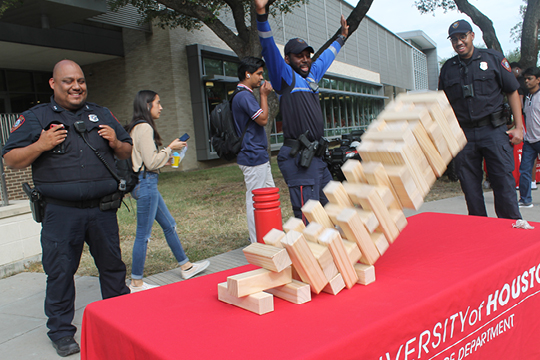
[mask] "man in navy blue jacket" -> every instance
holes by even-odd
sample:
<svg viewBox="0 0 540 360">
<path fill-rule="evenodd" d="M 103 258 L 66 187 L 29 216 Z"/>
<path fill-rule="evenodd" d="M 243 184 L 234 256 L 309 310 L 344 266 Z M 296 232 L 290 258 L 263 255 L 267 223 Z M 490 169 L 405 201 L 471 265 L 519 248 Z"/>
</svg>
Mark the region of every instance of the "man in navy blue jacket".
<svg viewBox="0 0 540 360">
<path fill-rule="evenodd" d="M 322 157 L 324 153 L 324 146 L 319 146 L 324 133 L 324 122 L 319 99 L 318 83 L 332 63 L 343 45 L 348 33 L 348 26 L 344 17 L 341 17 L 341 33 L 335 41 L 312 63 L 311 54 L 315 51 L 304 40 L 297 38 L 289 40 L 285 47 L 283 59 L 274 41 L 266 12 L 267 0 L 255 0 L 257 16 L 257 25 L 261 44 L 263 48 L 262 53 L 266 63 L 273 88 L 280 97 L 280 109 L 283 120 L 283 133 L 285 140 L 277 158 L 279 167 L 289 188 L 291 202 L 296 218 L 302 218 L 301 207 L 310 199 L 319 200 L 324 206 L 328 201 L 322 190 L 332 177 Z M 316 150 L 310 163 L 304 159 L 310 157 L 307 151 Z M 308 139 L 303 142 L 298 140 L 304 135 Z M 307 147 L 305 143 L 312 143 L 311 147 Z"/>
</svg>

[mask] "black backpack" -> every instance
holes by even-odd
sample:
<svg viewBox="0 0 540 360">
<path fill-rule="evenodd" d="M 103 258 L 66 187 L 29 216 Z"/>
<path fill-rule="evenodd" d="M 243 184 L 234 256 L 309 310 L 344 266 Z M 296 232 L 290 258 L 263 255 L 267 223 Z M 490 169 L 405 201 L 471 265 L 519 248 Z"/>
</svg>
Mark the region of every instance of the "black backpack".
<svg viewBox="0 0 540 360">
<path fill-rule="evenodd" d="M 121 181 L 125 183 L 125 190 L 121 190 L 125 193 L 130 193 L 135 188 L 139 181 L 139 172 L 133 171 L 133 165 L 132 160 L 130 155 L 127 159 L 120 160 L 115 157 L 116 172 Z M 133 127 L 134 127 L 138 124 L 146 122 L 145 120 L 140 120 L 135 123 Z"/>
<path fill-rule="evenodd" d="M 230 161 L 236 158 L 241 149 L 243 138 L 246 132 L 250 122 L 246 126 L 241 137 L 238 136 L 235 129 L 235 125 L 232 113 L 232 100 L 238 92 L 246 90 L 238 87 L 231 96 L 230 100 L 225 100 L 213 109 L 210 115 L 211 135 L 212 135 L 211 142 L 214 149 L 220 158 Z"/>
</svg>

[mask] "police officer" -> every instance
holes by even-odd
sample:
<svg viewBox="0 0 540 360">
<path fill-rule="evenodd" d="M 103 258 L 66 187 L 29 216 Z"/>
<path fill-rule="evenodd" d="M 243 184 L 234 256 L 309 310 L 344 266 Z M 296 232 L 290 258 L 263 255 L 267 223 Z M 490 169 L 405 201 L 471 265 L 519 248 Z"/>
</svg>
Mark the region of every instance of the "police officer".
<svg viewBox="0 0 540 360">
<path fill-rule="evenodd" d="M 75 298 L 74 275 L 78 268 L 84 242 L 88 244 L 99 272 L 102 297 L 107 298 L 129 293 L 125 280 L 126 268 L 121 258 L 116 209 L 100 211 L 100 201 L 118 189 L 118 183 L 85 141 L 98 151 L 105 160 L 114 167 L 114 155 L 123 160 L 131 155 L 131 139 L 109 110 L 94 104 L 86 102 L 87 94 L 85 79 L 82 69 L 73 61 L 63 60 L 56 64 L 49 83 L 54 93 L 50 103 L 38 105 L 22 113 L 12 128 L 10 137 L 2 152 L 6 165 L 12 168 L 21 169 L 31 165 L 34 184 L 46 202 L 41 232 L 42 264 L 47 276 L 45 312 L 48 317 L 49 336 L 58 354 L 64 356 L 79 352 L 79 346 L 73 338 L 77 328 L 72 325 Z"/>
<path fill-rule="evenodd" d="M 341 33 L 335 41 L 312 63 L 311 54 L 315 51 L 304 40 L 297 38 L 289 40 L 284 49 L 285 58 L 282 57 L 274 41 L 266 12 L 267 0 L 255 0 L 259 38 L 263 49 L 262 53 L 266 62 L 271 82 L 274 89 L 280 96 L 280 108 L 283 119 L 283 133 L 285 140 L 277 158 L 279 167 L 288 186 L 294 215 L 298 218 L 302 218 L 301 207 L 310 199 L 319 200 L 324 206 L 328 201 L 322 190 L 332 178 L 326 163 L 322 160 L 325 144 L 322 138 L 324 131 L 324 122 L 319 98 L 318 83 L 332 63 L 343 45 L 348 33 L 349 27 L 343 15 L 341 17 Z"/>
<path fill-rule="evenodd" d="M 441 70 L 439 81 L 439 89 L 444 90 L 468 141 L 465 147 L 456 157 L 456 166 L 462 189 L 465 194 L 469 215 L 487 216 L 482 189 L 483 170 L 481 165 L 484 158 L 494 194 L 496 215 L 501 218 L 521 219 L 515 189 L 515 183 L 512 173 L 514 169 L 513 150 L 511 144 L 519 144 L 523 139 L 523 129 L 520 98 L 518 92 L 519 84 L 512 72 L 509 64 L 502 54 L 491 49 L 480 49 L 473 46 L 475 35 L 470 24 L 464 20 L 459 20 L 451 24 L 449 31 L 449 38 L 457 55 L 446 61 Z M 506 121 L 502 115 L 504 92 L 507 96 L 515 122 L 515 128 L 507 132 Z"/>
</svg>

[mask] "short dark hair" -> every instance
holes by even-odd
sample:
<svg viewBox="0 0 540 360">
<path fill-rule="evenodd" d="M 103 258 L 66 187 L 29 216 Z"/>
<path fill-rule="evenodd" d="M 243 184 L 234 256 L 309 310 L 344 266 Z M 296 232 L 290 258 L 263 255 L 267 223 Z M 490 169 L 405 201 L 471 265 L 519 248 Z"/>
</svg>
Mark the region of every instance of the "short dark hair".
<svg viewBox="0 0 540 360">
<path fill-rule="evenodd" d="M 518 67 L 516 68 L 521 68 L 521 66 L 519 62 L 512 62 L 511 61 L 510 66 L 512 69 Z"/>
<path fill-rule="evenodd" d="M 540 68 L 536 67 L 529 67 L 523 72 L 523 76 L 532 76 L 530 75 L 537 77 L 535 78 L 540 78 Z"/>
<path fill-rule="evenodd" d="M 246 76 L 245 75 L 246 71 L 251 74 L 255 72 L 260 68 L 265 66 L 265 63 L 263 59 L 251 56 L 247 56 L 249 57 L 244 57 L 241 61 L 238 67 L 238 72 L 237 72 L 239 80 L 242 81 L 244 80 Z"/>
</svg>

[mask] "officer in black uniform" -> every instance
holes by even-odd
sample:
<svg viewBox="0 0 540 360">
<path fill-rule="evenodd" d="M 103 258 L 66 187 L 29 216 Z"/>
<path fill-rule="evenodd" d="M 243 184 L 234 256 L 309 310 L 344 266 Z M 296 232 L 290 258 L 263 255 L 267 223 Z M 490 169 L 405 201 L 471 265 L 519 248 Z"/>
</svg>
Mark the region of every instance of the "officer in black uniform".
<svg viewBox="0 0 540 360">
<path fill-rule="evenodd" d="M 42 263 L 47 276 L 45 312 L 48 317 L 49 336 L 59 355 L 66 356 L 80 351 L 73 337 L 77 328 L 72 325 L 75 295 L 74 276 L 78 268 L 84 242 L 88 244 L 99 272 L 102 297 L 107 298 L 130 293 L 125 283 L 126 269 L 121 257 L 116 209 L 101 211 L 100 206 L 106 196 L 117 191 L 118 183 L 88 144 L 97 150 L 106 162 L 114 168 L 114 156 L 123 159 L 130 157 L 132 145 L 130 137 L 108 109 L 86 102 L 87 93 L 84 75 L 78 64 L 69 60 L 63 60 L 55 65 L 52 77 L 49 82 L 54 94 L 50 103 L 38 105 L 22 114 L 12 128 L 10 137 L 2 152 L 7 167 L 20 169 L 32 165 L 32 173 L 35 186 L 46 202 L 41 231 Z"/>
<path fill-rule="evenodd" d="M 456 166 L 462 189 L 465 194 L 469 215 L 487 216 L 482 189 L 483 171 L 481 161 L 485 160 L 494 195 L 496 215 L 501 218 L 521 219 L 515 189 L 515 181 L 512 175 L 514 169 L 513 150 L 511 144 L 519 144 L 523 139 L 523 126 L 521 114 L 521 105 L 518 92 L 519 84 L 512 72 L 508 62 L 501 53 L 491 49 L 480 49 L 472 46 L 475 35 L 470 24 L 463 19 L 453 23 L 449 29 L 449 37 L 458 55 L 446 61 L 441 70 L 439 81 L 439 89 L 444 90 L 468 141 L 467 146 L 456 156 Z M 506 121 L 502 115 L 504 92 L 507 96 L 515 122 L 515 128 L 507 131 Z"/>
</svg>

